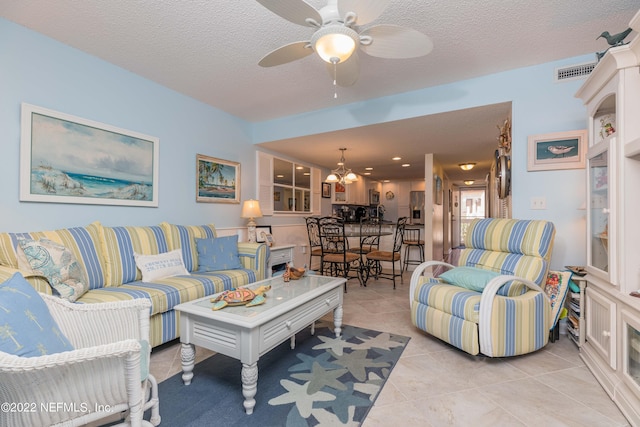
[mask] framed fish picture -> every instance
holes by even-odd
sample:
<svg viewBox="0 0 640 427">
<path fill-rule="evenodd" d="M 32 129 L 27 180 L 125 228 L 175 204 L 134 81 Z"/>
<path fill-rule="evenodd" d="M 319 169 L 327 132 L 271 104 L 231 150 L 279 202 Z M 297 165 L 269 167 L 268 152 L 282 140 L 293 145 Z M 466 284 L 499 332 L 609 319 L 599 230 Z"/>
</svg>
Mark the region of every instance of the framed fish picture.
<svg viewBox="0 0 640 427">
<path fill-rule="evenodd" d="M 575 130 L 573 131 L 558 132 L 549 134 L 533 135 L 528 137 L 528 171 L 543 171 L 565 169 L 581 169 L 585 167 L 585 163 L 587 139 L 587 130 Z"/>
<path fill-rule="evenodd" d="M 23 103 L 21 113 L 20 182 L 20 201 L 36 202 L 113 205 L 158 207 L 159 138 L 32 105 Z"/>
</svg>

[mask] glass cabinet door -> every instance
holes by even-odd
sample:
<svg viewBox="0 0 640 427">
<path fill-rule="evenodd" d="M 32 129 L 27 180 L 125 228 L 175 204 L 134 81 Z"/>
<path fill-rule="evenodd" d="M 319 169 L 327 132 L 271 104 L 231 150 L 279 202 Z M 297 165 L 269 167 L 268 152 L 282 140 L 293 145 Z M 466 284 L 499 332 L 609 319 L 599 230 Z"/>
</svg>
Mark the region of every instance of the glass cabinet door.
<svg viewBox="0 0 640 427">
<path fill-rule="evenodd" d="M 588 220 L 589 239 L 588 243 L 588 265 L 591 273 L 599 276 L 613 283 L 611 259 L 610 251 L 613 247 L 609 237 L 613 235 L 610 210 L 612 193 L 611 188 L 612 180 L 610 166 L 612 140 L 608 140 L 594 146 L 589 152 L 588 161 L 589 199 Z"/>
</svg>

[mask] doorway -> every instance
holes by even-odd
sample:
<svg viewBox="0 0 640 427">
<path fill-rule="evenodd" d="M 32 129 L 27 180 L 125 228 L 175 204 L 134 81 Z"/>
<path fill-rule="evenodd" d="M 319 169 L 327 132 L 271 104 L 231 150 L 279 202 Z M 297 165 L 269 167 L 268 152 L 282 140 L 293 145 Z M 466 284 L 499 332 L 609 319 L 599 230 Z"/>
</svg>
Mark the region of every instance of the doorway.
<svg viewBox="0 0 640 427">
<path fill-rule="evenodd" d="M 470 223 L 473 219 L 486 217 L 486 193 L 485 188 L 469 188 L 465 187 L 460 189 L 460 231 L 460 242 L 463 243 Z"/>
</svg>

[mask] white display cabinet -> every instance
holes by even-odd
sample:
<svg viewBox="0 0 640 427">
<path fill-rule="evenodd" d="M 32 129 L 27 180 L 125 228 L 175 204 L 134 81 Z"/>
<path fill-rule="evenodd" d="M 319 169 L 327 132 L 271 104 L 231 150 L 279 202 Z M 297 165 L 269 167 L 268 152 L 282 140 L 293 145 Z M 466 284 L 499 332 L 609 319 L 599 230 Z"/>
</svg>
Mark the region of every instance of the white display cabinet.
<svg viewBox="0 0 640 427">
<path fill-rule="evenodd" d="M 611 48 L 599 62 L 576 95 L 586 104 L 588 117 L 589 143 L 586 179 L 587 193 L 587 275 L 585 323 L 587 327 L 586 340 L 580 353 L 587 366 L 632 425 L 640 425 L 640 368 L 637 348 L 640 343 L 640 299 L 634 296 L 640 287 L 640 153 L 640 37 L 636 36 L 629 44 Z M 629 23 L 636 33 L 640 32 L 640 11 Z"/>
</svg>

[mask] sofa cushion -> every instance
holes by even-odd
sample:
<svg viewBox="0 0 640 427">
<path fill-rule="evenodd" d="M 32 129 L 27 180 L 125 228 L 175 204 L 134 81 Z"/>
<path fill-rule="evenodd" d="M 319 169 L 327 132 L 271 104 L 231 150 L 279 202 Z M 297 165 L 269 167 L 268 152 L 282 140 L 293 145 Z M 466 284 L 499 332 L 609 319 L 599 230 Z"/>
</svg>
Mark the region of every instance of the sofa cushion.
<svg viewBox="0 0 640 427">
<path fill-rule="evenodd" d="M 61 298 L 73 302 L 77 300 L 83 294 L 88 291 L 88 287 L 84 273 L 80 267 L 78 262 L 72 252 L 62 245 L 56 243 L 46 239 L 37 240 L 20 239 L 19 244 L 29 264 L 33 273 L 39 274 L 47 278 L 50 284 Z"/>
<path fill-rule="evenodd" d="M 242 267 L 238 254 L 238 235 L 204 239 L 195 238 L 198 252 L 198 262 L 199 266 L 197 271 L 202 272 L 237 269 Z"/>
<path fill-rule="evenodd" d="M 198 260 L 198 254 L 197 245 L 195 239 L 198 238 L 204 239 L 217 237 L 217 233 L 214 224 L 196 226 L 194 225 L 175 225 L 164 222 L 160 224 L 168 237 L 171 249 L 181 249 L 185 266 L 189 272 L 194 272 L 199 269 Z"/>
<path fill-rule="evenodd" d="M 189 273 L 185 268 L 180 249 L 171 251 L 155 255 L 146 255 L 134 253 L 135 262 L 142 274 L 142 280 L 145 282 L 151 282 L 158 279 L 180 275 L 189 275 Z"/>
<path fill-rule="evenodd" d="M 45 302 L 29 283 L 24 279 L 20 273 L 16 273 L 8 280 L 0 284 L 0 351 L 22 357 L 33 357 L 73 350 L 73 346 L 64 335 L 51 315 Z"/>
<path fill-rule="evenodd" d="M 47 239 L 62 245 L 67 248 L 73 253 L 85 275 L 89 289 L 95 289 L 105 286 L 106 280 L 106 270 L 103 264 L 104 258 L 101 245 L 102 226 L 98 221 L 84 227 L 77 227 L 50 231 L 15 233 L 0 233 L 0 265 L 19 269 L 16 251 L 19 239 L 27 239 L 34 240 Z"/>
<path fill-rule="evenodd" d="M 134 281 L 118 287 L 107 287 L 89 292 L 81 297 L 77 302 L 84 303 L 91 303 L 126 300 L 141 298 L 146 298 L 152 301 L 152 315 L 171 310 L 175 305 L 195 299 L 241 286 L 256 281 L 256 272 L 248 269 L 238 269 L 213 272 L 192 274 L 187 276 L 176 276 L 158 279 L 153 282 Z"/>
<path fill-rule="evenodd" d="M 137 267 L 135 262 L 134 253 L 153 255 L 170 251 L 166 236 L 162 227 L 158 226 L 119 226 L 117 227 L 102 227 L 102 253 L 104 253 L 104 261 L 106 269 L 106 286 L 117 286 L 142 279 L 142 273 Z"/>
</svg>

